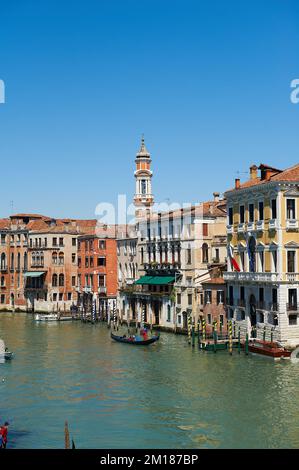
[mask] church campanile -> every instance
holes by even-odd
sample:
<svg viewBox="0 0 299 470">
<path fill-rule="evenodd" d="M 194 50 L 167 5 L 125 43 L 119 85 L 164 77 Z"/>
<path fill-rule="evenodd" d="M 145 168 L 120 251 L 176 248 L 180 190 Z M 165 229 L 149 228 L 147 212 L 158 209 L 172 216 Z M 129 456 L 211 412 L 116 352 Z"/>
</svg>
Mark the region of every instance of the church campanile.
<svg viewBox="0 0 299 470">
<path fill-rule="evenodd" d="M 154 198 L 152 192 L 151 180 L 152 176 L 152 172 L 150 168 L 152 161 L 150 155 L 145 146 L 144 139 L 142 135 L 141 146 L 139 151 L 136 155 L 135 164 L 136 162 L 136 170 L 134 174 L 136 181 L 136 186 L 134 198 L 135 212 L 136 219 L 150 213 L 154 202 Z"/>
</svg>

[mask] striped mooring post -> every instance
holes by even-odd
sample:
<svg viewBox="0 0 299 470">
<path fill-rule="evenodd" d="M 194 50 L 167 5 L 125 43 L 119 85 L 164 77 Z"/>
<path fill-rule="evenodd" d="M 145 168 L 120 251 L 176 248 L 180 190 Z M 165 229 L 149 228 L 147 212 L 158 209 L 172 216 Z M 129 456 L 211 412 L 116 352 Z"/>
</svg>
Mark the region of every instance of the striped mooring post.
<svg viewBox="0 0 299 470">
<path fill-rule="evenodd" d="M 229 352 L 232 356 L 232 348 L 233 350 L 232 345 L 233 345 L 232 338 L 232 320 L 229 321 L 228 330 L 228 342 L 229 348 Z"/>
<path fill-rule="evenodd" d="M 143 302 L 142 311 L 142 317 L 141 322 L 142 320 L 142 324 L 141 324 L 144 329 L 145 319 L 145 305 Z"/>
<path fill-rule="evenodd" d="M 191 317 L 191 315 L 189 315 L 187 320 L 187 324 L 188 338 L 188 343 L 191 344 L 191 320 L 192 322 Z"/>
<path fill-rule="evenodd" d="M 266 339 L 266 326 L 264 326 L 263 333 L 263 341 L 267 340 Z"/>
<path fill-rule="evenodd" d="M 195 347 L 195 320 L 193 317 L 192 322 L 192 347 Z"/>
<path fill-rule="evenodd" d="M 241 347 L 240 334 L 240 327 L 239 325 L 238 332 L 238 351 L 239 355 L 241 351 Z"/>
<path fill-rule="evenodd" d="M 271 344 L 273 341 L 273 326 L 271 329 Z"/>
<path fill-rule="evenodd" d="M 206 321 L 203 317 L 202 322 L 202 341 L 205 342 L 206 340 Z"/>
<path fill-rule="evenodd" d="M 200 341 L 200 318 L 198 318 L 197 325 L 198 342 L 198 348 L 200 349 L 201 342 Z"/>
<path fill-rule="evenodd" d="M 92 323 L 95 323 L 96 317 L 96 301 L 94 298 L 92 306 Z"/>
<path fill-rule="evenodd" d="M 113 301 L 113 329 L 116 330 L 116 320 L 117 322 L 116 313 L 116 303 L 117 302 Z"/>
<path fill-rule="evenodd" d="M 216 319 L 213 323 L 213 332 L 214 348 L 214 353 L 218 352 L 217 351 L 217 321 Z"/>
</svg>

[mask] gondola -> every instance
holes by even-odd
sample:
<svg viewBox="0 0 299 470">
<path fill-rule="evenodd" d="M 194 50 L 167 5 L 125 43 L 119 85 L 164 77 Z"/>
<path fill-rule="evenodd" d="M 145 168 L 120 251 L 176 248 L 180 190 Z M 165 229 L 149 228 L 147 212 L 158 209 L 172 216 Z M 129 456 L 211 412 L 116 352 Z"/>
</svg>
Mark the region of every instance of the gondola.
<svg viewBox="0 0 299 470">
<path fill-rule="evenodd" d="M 118 342 L 123 343 L 125 343 L 133 345 L 148 345 L 155 342 L 159 340 L 159 335 L 155 336 L 152 337 L 146 340 L 133 340 L 129 337 L 114 335 L 111 331 L 111 338 Z"/>
</svg>

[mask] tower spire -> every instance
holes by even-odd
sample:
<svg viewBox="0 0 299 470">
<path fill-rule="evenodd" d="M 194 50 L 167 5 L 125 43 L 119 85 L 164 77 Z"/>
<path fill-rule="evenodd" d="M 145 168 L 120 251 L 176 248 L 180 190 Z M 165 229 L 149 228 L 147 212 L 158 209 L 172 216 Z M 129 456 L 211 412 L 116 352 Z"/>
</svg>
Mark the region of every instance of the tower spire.
<svg viewBox="0 0 299 470">
<path fill-rule="evenodd" d="M 154 202 L 154 198 L 152 193 L 151 182 L 152 175 L 151 166 L 151 157 L 145 145 L 144 134 L 142 134 L 141 141 L 141 146 L 139 151 L 136 155 L 135 164 L 136 162 L 135 180 L 136 178 L 136 188 L 134 198 L 134 204 L 136 208 L 135 212 L 136 218 L 145 215 L 151 211 L 151 208 Z"/>
</svg>

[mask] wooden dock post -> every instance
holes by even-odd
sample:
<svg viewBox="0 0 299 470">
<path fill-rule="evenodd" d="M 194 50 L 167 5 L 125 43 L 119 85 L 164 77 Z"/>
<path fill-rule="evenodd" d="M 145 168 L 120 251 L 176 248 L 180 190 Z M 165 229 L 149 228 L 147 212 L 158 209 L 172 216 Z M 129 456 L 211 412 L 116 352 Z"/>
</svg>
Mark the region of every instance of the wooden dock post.
<svg viewBox="0 0 299 470">
<path fill-rule="evenodd" d="M 206 321 L 203 317 L 202 322 L 202 342 L 205 342 L 206 338 Z"/>
<path fill-rule="evenodd" d="M 188 340 L 188 344 L 191 344 L 191 316 L 189 313 L 187 320 L 187 326 Z"/>
<path fill-rule="evenodd" d="M 213 332 L 214 348 L 214 353 L 218 352 L 217 351 L 217 321 L 214 321 L 213 324 Z"/>
<path fill-rule="evenodd" d="M 248 355 L 249 351 L 249 345 L 248 336 L 248 332 L 246 333 L 245 348 L 245 354 Z"/>
<path fill-rule="evenodd" d="M 194 349 L 195 345 L 195 321 L 196 320 L 192 319 L 192 346 Z"/>
<path fill-rule="evenodd" d="M 68 427 L 68 423 L 69 422 L 65 421 L 65 427 L 64 431 L 65 437 L 65 449 L 70 449 L 70 440 Z"/>
<path fill-rule="evenodd" d="M 273 341 L 273 327 L 271 327 L 271 344 Z"/>
<path fill-rule="evenodd" d="M 200 336 L 200 318 L 198 317 L 197 325 L 198 337 L 198 347 L 200 350 L 201 345 Z"/>
<path fill-rule="evenodd" d="M 241 351 L 241 347 L 240 334 L 240 327 L 239 325 L 238 334 L 238 352 L 240 355 Z"/>
<path fill-rule="evenodd" d="M 232 339 L 232 322 L 230 319 L 228 328 L 229 338 L 229 352 L 231 356 L 233 351 L 232 344 L 233 346 Z"/>
<path fill-rule="evenodd" d="M 263 341 L 267 340 L 266 339 L 266 326 L 264 326 L 263 333 Z"/>
</svg>

